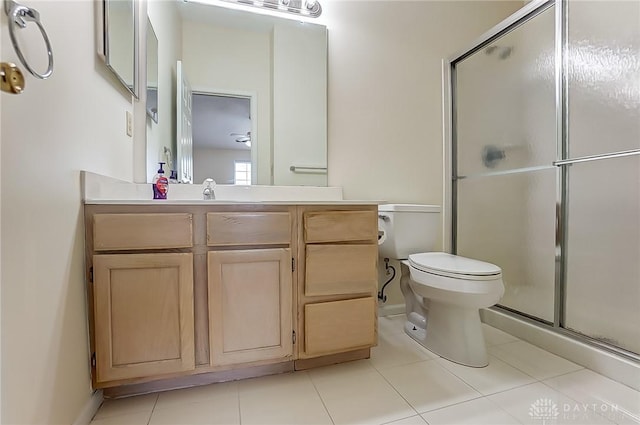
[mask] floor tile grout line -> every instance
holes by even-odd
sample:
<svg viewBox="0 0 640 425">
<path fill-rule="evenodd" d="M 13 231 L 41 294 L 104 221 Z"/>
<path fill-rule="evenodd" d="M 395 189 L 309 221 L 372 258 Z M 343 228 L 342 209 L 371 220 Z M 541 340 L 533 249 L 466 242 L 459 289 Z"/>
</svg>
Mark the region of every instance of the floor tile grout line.
<svg viewBox="0 0 640 425">
<path fill-rule="evenodd" d="M 335 422 L 328 408 L 327 407 L 325 402 L 316 385 L 313 379 L 310 374 L 306 371 L 304 371 L 314 388 L 326 412 L 330 419 L 332 424 L 335 425 Z"/>
<path fill-rule="evenodd" d="M 422 415 L 418 413 L 419 414 L 403 417 L 404 418 L 395 419 L 391 421 L 382 423 L 382 424 L 379 425 L 390 425 L 396 422 L 411 418 L 416 417 L 420 417 L 426 424 L 426 420 L 420 416 Z"/>
<path fill-rule="evenodd" d="M 238 425 L 242 425 L 242 412 L 241 405 L 240 388 L 240 384 L 238 381 L 235 386 L 236 390 L 237 401 L 238 411 Z"/>
<path fill-rule="evenodd" d="M 578 404 L 584 403 L 578 400 L 566 393 L 560 390 L 556 389 L 552 387 L 540 380 L 537 381 L 501 391 L 487 395 L 483 396 L 485 398 L 489 401 L 494 402 L 492 403 L 497 404 L 489 398 L 494 396 L 512 391 L 537 384 L 541 384 L 545 386 L 549 389 L 558 393 L 574 402 Z M 613 424 L 614 422 L 605 417 L 592 409 L 593 413 L 608 420 Z M 501 409 L 507 411 L 504 409 L 498 405 Z"/>
<path fill-rule="evenodd" d="M 409 407 L 415 411 L 417 415 L 420 415 L 420 411 L 419 413 L 416 408 L 408 401 L 392 383 L 377 369 L 374 366 L 374 370 L 381 376 L 384 381 L 388 383 L 388 385 L 406 402 Z M 411 417 L 416 415 L 411 415 L 413 416 L 408 416 Z"/>
<path fill-rule="evenodd" d="M 525 373 L 528 377 L 532 378 L 536 382 L 531 382 L 526 383 L 522 384 L 518 384 L 513 387 L 498 391 L 488 394 L 486 394 L 476 387 L 471 383 L 466 380 L 461 376 L 455 373 L 455 371 L 450 370 L 444 366 L 438 364 L 443 368 L 454 375 L 459 379 L 479 393 L 484 397 L 518 388 L 535 383 L 540 381 L 533 377 Z M 514 367 L 518 371 L 523 373 L 525 372 L 520 371 Z"/>
<path fill-rule="evenodd" d="M 454 376 L 479 394 L 479 396 L 463 401 L 454 403 L 450 405 L 441 407 L 436 409 L 430 410 L 423 412 L 419 412 L 405 399 L 413 409 L 421 416 L 422 414 L 452 406 L 470 401 L 475 400 L 482 398 L 487 398 L 490 396 L 501 393 L 513 390 L 537 383 L 543 383 L 536 378 L 531 376 L 523 371 L 521 372 L 535 380 L 534 382 L 518 385 L 514 387 L 496 392 L 491 394 L 484 394 L 476 388 L 454 372 L 449 370 L 445 367 L 436 362 L 437 366 Z M 395 391 L 399 393 L 402 398 L 404 399 L 402 396 L 392 383 L 388 381 L 380 371 L 376 369 L 381 376 L 393 387 Z M 400 365 L 394 367 L 401 367 L 406 365 Z M 507 411 L 498 406 L 502 410 L 508 413 Z M 520 370 L 513 366 L 516 370 Z M 428 359 L 431 360 L 437 360 L 435 359 Z"/>
<path fill-rule="evenodd" d="M 539 381 L 557 391 L 558 391 L 545 382 L 546 381 L 551 380 L 568 375 L 585 371 L 588 371 L 595 374 L 600 377 L 606 379 L 610 381 L 614 384 L 622 386 L 624 389 L 633 391 L 640 396 L 640 391 L 636 390 L 625 385 L 606 376 L 585 367 L 582 367 L 581 369 L 570 371 L 559 375 L 546 378 Z M 637 416 L 636 422 L 640 422 L 640 412 L 638 415 L 634 415 L 635 418 Z"/>
<path fill-rule="evenodd" d="M 583 370 L 590 370 L 586 368 L 581 366 L 581 368 L 579 369 L 573 370 L 566 372 L 561 373 L 557 375 L 552 376 L 543 378 L 544 379 L 540 379 L 541 382 L 548 380 L 553 379 L 564 376 L 574 373 L 579 372 Z M 615 382 L 617 381 L 612 381 Z"/>
<path fill-rule="evenodd" d="M 452 375 L 463 383 L 468 386 L 476 392 L 478 396 L 465 401 L 458 402 L 448 406 L 444 406 L 435 410 L 441 409 L 465 402 L 487 397 L 487 396 L 454 372 L 446 368 L 436 361 L 438 367 Z M 420 412 L 404 398 L 391 382 L 386 379 L 386 378 L 376 366 L 372 363 L 373 367 L 392 388 L 411 406 L 424 421 L 421 415 L 431 411 Z M 401 367 L 424 362 L 437 360 L 441 358 L 447 360 L 440 356 L 439 355 L 437 359 L 431 358 L 420 361 L 403 364 L 401 365 L 391 366 L 385 369 L 389 369 L 395 367 Z M 517 370 L 532 378 L 538 382 L 537 378 L 533 377 L 504 361 L 503 362 L 513 367 Z M 527 383 L 529 384 L 524 384 L 511 388 L 514 389 L 534 383 Z M 507 413 L 505 410 L 498 406 L 499 408 Z M 507 389 L 503 391 L 509 391 L 510 389 Z"/>
<path fill-rule="evenodd" d="M 378 371 L 379 372 L 382 370 L 411 365 L 414 365 L 420 363 L 437 360 L 438 359 L 428 358 L 426 359 L 418 360 L 405 363 L 397 364 L 386 366 L 376 366 L 372 361 L 371 363 L 372 367 Z"/>
<path fill-rule="evenodd" d="M 583 402 L 578 400 L 572 396 L 561 390 L 557 389 L 554 388 L 547 384 L 542 381 L 539 381 L 539 383 L 556 392 L 564 396 L 573 401 L 578 405 L 584 404 L 583 403 Z M 600 414 L 594 409 L 587 408 L 590 410 L 596 415 L 605 419 L 611 423 L 612 424 L 617 424 L 616 422 L 611 420 Z"/>
<path fill-rule="evenodd" d="M 504 363 L 534 380 L 536 382 L 532 382 L 525 384 L 521 384 L 511 389 L 519 388 L 537 382 L 541 382 L 546 379 L 551 379 L 554 377 L 550 377 L 540 378 L 536 377 L 504 359 L 488 354 L 491 356 Z M 495 393 L 489 395 L 500 393 L 499 392 L 509 391 L 508 390 L 502 390 Z M 564 373 L 558 376 L 569 373 L 575 372 L 576 370 Z"/>
<path fill-rule="evenodd" d="M 488 343 L 485 345 L 488 347 L 496 347 L 505 345 L 509 344 L 524 341 L 517 339 L 519 340 L 508 341 L 497 343 L 490 344 Z"/>
<path fill-rule="evenodd" d="M 460 401 L 449 405 L 426 411 L 422 413 L 418 413 L 424 421 L 428 422 L 422 415 L 435 412 L 446 409 L 466 403 L 479 400 L 481 399 L 485 400 L 515 420 L 520 424 L 520 421 L 499 405 L 488 398 L 489 396 L 482 395 L 479 397 L 473 398 L 468 400 Z"/>
<path fill-rule="evenodd" d="M 147 425 L 149 425 L 153 416 L 153 415 L 159 399 L 159 394 L 161 393 L 157 393 L 155 399 L 153 406 L 149 415 L 149 417 L 147 421 Z"/>
<path fill-rule="evenodd" d="M 489 355 L 494 357 L 503 362 L 523 373 L 529 376 L 537 381 L 541 382 L 542 380 L 551 379 L 557 376 L 560 376 L 574 372 L 581 370 L 586 368 L 573 362 L 570 362 L 577 365 L 581 368 L 565 372 L 560 373 L 559 375 L 555 375 L 542 378 L 537 377 L 519 367 L 508 360 L 500 357 L 490 352 Z M 545 350 L 542 350 L 550 354 L 556 355 Z M 567 360 L 563 358 L 558 356 L 556 357 L 562 358 L 563 360 Z"/>
<path fill-rule="evenodd" d="M 580 368 L 573 371 L 576 371 L 581 369 L 585 369 L 585 367 L 575 362 L 564 357 L 539 346 L 523 339 L 519 339 L 518 341 L 513 341 L 508 343 L 491 346 L 492 347 L 501 347 L 505 345 L 517 343 L 524 343 L 529 346 L 535 350 L 541 351 L 554 357 L 556 357 L 569 363 L 574 364 L 580 367 Z M 506 362 L 507 361 L 497 356 L 496 357 Z M 569 373 L 571 372 L 566 372 Z"/>
<path fill-rule="evenodd" d="M 103 400 L 95 414 L 93 416 L 91 420 L 93 422 L 108 401 L 108 404 L 118 403 L 124 400 L 130 400 L 139 397 L 154 395 L 156 396 L 155 398 L 154 405 L 151 410 L 151 414 L 154 408 L 157 401 L 157 394 L 155 393 L 148 393 L 144 394 L 136 394 L 136 395 L 118 398 L 113 398 L 103 399 Z M 142 413 L 146 409 L 138 408 L 135 410 L 127 411 L 108 415 L 97 419 L 98 420 L 110 419 L 112 418 Z"/>
</svg>

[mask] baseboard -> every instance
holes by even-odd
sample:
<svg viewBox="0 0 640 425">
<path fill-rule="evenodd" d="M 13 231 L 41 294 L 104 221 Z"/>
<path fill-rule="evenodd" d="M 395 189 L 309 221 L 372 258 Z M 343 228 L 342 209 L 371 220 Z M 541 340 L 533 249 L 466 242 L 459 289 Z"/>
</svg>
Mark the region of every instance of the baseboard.
<svg viewBox="0 0 640 425">
<path fill-rule="evenodd" d="M 378 307 L 378 317 L 381 317 L 405 313 L 405 305 L 403 304 L 395 304 L 391 305 L 382 305 Z"/>
<path fill-rule="evenodd" d="M 482 321 L 494 327 L 502 330 L 530 343 L 616 381 L 624 384 L 640 392 L 640 364 L 628 359 L 553 331 L 542 326 L 510 315 L 496 309 L 481 309 L 481 315 Z"/>
<path fill-rule="evenodd" d="M 102 390 L 95 390 L 89 399 L 76 419 L 73 423 L 73 425 L 89 425 L 102 403 L 104 399 Z"/>
<path fill-rule="evenodd" d="M 289 360 L 272 363 L 234 369 L 220 370 L 213 372 L 198 373 L 170 378 L 110 387 L 103 389 L 103 397 L 107 399 L 113 399 L 179 389 L 211 384 L 284 373 L 290 373 L 294 371 L 294 360 Z"/>
</svg>

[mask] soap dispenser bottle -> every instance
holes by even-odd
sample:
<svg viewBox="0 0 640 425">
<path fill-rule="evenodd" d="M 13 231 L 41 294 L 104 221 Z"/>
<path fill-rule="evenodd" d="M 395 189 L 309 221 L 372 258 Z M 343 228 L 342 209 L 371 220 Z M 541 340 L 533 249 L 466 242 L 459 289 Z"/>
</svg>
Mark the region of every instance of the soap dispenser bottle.
<svg viewBox="0 0 640 425">
<path fill-rule="evenodd" d="M 167 199 L 168 187 L 168 180 L 164 173 L 163 166 L 165 163 L 163 162 L 159 162 L 160 167 L 153 179 L 152 188 L 153 186 L 153 199 Z"/>
</svg>

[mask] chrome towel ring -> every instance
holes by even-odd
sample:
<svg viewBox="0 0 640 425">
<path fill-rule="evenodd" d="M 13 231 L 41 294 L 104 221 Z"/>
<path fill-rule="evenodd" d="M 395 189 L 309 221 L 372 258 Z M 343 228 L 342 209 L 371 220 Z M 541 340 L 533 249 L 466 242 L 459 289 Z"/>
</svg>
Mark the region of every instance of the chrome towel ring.
<svg viewBox="0 0 640 425">
<path fill-rule="evenodd" d="M 47 34 L 40 20 L 40 15 L 38 11 L 18 3 L 13 0 L 5 0 L 5 11 L 8 17 L 9 31 L 12 44 L 20 60 L 27 70 L 34 76 L 41 79 L 46 79 L 52 75 L 53 71 L 53 54 L 51 44 Z M 28 22 L 35 22 L 39 29 L 42 35 L 46 45 L 48 58 L 48 65 L 47 69 L 44 73 L 40 73 L 34 70 L 29 64 L 23 54 L 18 43 L 15 32 L 18 25 L 22 29 L 26 28 Z"/>
</svg>

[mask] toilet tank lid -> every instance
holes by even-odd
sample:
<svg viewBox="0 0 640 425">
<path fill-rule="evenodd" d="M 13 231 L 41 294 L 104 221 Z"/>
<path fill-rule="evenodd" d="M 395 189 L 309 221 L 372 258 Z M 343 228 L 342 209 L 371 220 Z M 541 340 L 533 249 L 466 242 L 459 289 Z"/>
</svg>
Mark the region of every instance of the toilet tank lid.
<svg viewBox="0 0 640 425">
<path fill-rule="evenodd" d="M 441 211 L 441 207 L 437 205 L 408 204 L 382 204 L 378 206 L 378 210 L 384 212 L 423 212 L 438 213 Z"/>
</svg>

